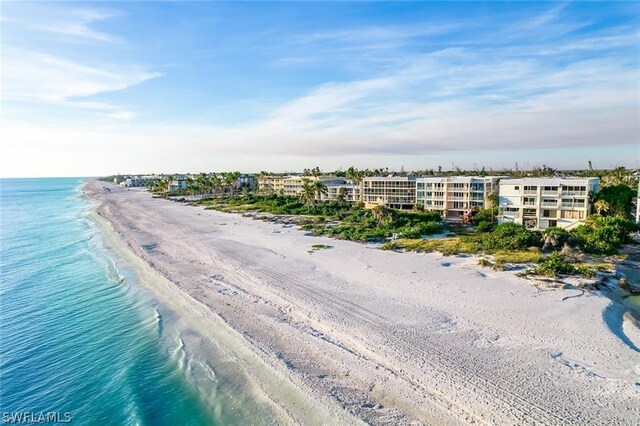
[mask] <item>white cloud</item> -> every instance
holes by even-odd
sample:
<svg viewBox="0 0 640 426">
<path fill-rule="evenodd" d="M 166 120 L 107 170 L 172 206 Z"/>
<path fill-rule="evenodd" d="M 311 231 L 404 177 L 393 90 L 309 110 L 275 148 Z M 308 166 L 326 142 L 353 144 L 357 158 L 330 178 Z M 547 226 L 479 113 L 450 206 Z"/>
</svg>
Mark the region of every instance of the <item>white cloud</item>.
<svg viewBox="0 0 640 426">
<path fill-rule="evenodd" d="M 3 54 L 3 71 L 4 89 L 3 98 L 12 99 L 42 100 L 53 102 L 66 102 L 78 98 L 122 90 L 160 76 L 161 74 L 134 67 L 118 67 L 117 72 L 114 66 L 98 67 L 85 65 L 49 54 L 13 50 Z"/>
</svg>

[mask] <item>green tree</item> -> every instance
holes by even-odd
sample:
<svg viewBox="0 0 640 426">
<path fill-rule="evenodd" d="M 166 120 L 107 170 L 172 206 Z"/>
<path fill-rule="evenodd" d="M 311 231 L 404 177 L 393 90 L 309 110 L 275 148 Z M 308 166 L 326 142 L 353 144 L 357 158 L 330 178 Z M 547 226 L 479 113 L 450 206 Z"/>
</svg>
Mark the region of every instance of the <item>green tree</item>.
<svg viewBox="0 0 640 426">
<path fill-rule="evenodd" d="M 594 203 L 594 207 L 596 211 L 597 214 L 602 215 L 605 213 L 609 213 L 609 212 L 611 208 L 610 204 L 606 201 L 602 199 L 600 199 Z"/>
<path fill-rule="evenodd" d="M 340 187 L 337 194 L 337 201 L 341 202 L 345 202 L 347 197 L 348 193 L 347 189 L 344 187 Z"/>
<path fill-rule="evenodd" d="M 636 194 L 636 191 L 629 186 L 623 183 L 612 186 L 606 186 L 594 195 L 594 206 L 597 210 L 596 204 L 600 201 L 605 201 L 608 205 L 609 209 L 608 213 L 611 215 L 618 215 L 628 219 L 631 209 L 632 201 Z M 598 204 L 602 207 L 607 206 L 603 203 Z"/>
<path fill-rule="evenodd" d="M 328 190 L 326 186 L 322 181 L 318 180 L 317 180 L 312 184 L 315 195 L 315 199 L 318 200 L 322 200 L 323 195 L 325 198 L 328 194 Z"/>
<path fill-rule="evenodd" d="M 303 182 L 301 188 L 300 196 L 300 200 L 308 206 L 312 206 L 315 205 L 316 192 L 313 184 L 307 179 L 303 179 Z"/>
<path fill-rule="evenodd" d="M 497 194 L 493 192 L 492 192 L 487 195 L 487 208 L 491 210 L 491 222 L 495 222 L 495 209 L 498 205 L 498 201 L 499 199 Z"/>
</svg>

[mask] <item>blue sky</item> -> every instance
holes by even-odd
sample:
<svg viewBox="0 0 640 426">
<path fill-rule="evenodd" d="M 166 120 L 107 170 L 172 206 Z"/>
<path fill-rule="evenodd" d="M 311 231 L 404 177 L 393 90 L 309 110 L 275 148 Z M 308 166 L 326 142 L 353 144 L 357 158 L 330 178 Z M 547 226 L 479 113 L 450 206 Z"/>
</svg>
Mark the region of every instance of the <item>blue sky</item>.
<svg viewBox="0 0 640 426">
<path fill-rule="evenodd" d="M 205 170 L 284 171 L 316 166 L 328 169 L 348 166 L 406 168 L 493 167 L 550 165 L 556 167 L 585 167 L 588 160 L 603 168 L 621 164 L 639 168 L 640 113 L 640 6 L 635 2 L 90 2 L 2 2 L 2 176 L 94 175 L 121 172 L 197 172 Z"/>
</svg>

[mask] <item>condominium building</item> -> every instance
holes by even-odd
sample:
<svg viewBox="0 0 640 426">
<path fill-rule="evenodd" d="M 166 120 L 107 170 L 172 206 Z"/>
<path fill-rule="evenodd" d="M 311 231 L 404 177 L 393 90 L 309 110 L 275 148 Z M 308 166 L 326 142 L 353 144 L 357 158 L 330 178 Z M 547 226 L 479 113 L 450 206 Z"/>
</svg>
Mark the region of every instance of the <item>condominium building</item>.
<svg viewBox="0 0 640 426">
<path fill-rule="evenodd" d="M 250 189 L 255 189 L 257 185 L 256 175 L 252 174 L 241 174 L 238 178 L 235 184 L 236 188 L 239 189 L 245 188 Z"/>
<path fill-rule="evenodd" d="M 260 192 L 269 193 L 284 194 L 284 181 L 291 176 L 285 175 L 268 175 L 266 176 L 260 176 L 258 179 L 258 189 Z"/>
<path fill-rule="evenodd" d="M 326 186 L 333 185 L 338 185 L 346 183 L 345 179 L 340 177 L 332 176 L 291 176 L 283 181 L 283 194 L 287 196 L 299 196 L 302 190 L 303 183 L 306 181 L 312 182 L 319 181 L 323 182 Z"/>
<path fill-rule="evenodd" d="M 287 196 L 299 196 L 301 192 L 304 181 L 306 180 L 310 182 L 320 181 L 324 183 L 327 187 L 337 185 L 347 184 L 344 178 L 333 176 L 287 176 L 262 176 L 258 178 L 258 188 L 260 192 L 274 193 Z"/>
<path fill-rule="evenodd" d="M 119 185 L 123 187 L 142 187 L 146 186 L 150 182 L 155 182 L 159 180 L 156 176 L 132 176 L 120 181 Z M 116 179 L 113 180 L 116 182 Z"/>
<path fill-rule="evenodd" d="M 184 190 L 188 188 L 187 181 L 183 178 L 176 178 L 178 179 L 171 180 L 169 183 L 168 187 L 168 191 L 171 191 Z"/>
<path fill-rule="evenodd" d="M 365 177 L 361 183 L 362 198 L 366 208 L 371 208 L 377 205 L 385 205 L 392 208 L 404 209 L 413 208 L 416 202 L 416 178 L 411 176 L 407 177 L 397 176 L 391 176 L 387 177 Z"/>
<path fill-rule="evenodd" d="M 327 184 L 327 195 L 323 196 L 323 200 L 332 201 L 336 201 L 340 199 L 342 194 L 345 201 L 350 202 L 358 202 L 360 199 L 360 186 L 347 181 L 347 183 L 337 184 Z"/>
<path fill-rule="evenodd" d="M 498 191 L 498 183 L 501 177 L 479 177 L 459 176 L 457 177 L 425 177 L 416 179 L 416 204 L 424 206 L 425 210 L 438 211 L 446 220 L 462 220 L 465 213 L 475 209 L 488 208 L 488 195 Z"/>
<path fill-rule="evenodd" d="M 512 222 L 522 225 L 530 229 L 544 229 L 550 227 L 556 227 L 569 228 L 583 222 L 589 215 L 591 210 L 590 193 L 599 191 L 599 178 L 525 178 L 523 179 L 502 179 L 499 184 L 499 223 Z"/>
</svg>

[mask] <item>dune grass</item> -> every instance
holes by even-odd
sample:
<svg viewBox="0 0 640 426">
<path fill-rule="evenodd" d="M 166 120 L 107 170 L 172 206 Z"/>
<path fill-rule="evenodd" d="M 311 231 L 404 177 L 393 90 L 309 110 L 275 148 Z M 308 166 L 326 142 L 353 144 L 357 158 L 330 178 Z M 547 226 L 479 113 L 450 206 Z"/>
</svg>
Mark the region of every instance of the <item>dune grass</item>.
<svg viewBox="0 0 640 426">
<path fill-rule="evenodd" d="M 438 252 L 447 255 L 462 253 L 472 254 L 478 252 L 480 247 L 476 242 L 461 238 L 453 237 L 455 238 L 429 239 L 399 239 L 394 242 L 386 243 L 384 249 L 402 249 L 419 252 Z"/>
</svg>

